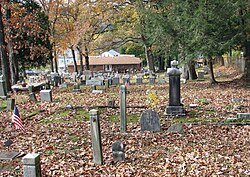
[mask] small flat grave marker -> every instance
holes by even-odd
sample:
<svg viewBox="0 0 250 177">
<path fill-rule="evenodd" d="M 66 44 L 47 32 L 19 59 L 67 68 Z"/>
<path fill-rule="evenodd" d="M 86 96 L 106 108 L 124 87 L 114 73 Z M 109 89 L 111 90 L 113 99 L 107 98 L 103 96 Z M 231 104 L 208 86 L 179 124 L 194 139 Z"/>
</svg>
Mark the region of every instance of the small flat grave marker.
<svg viewBox="0 0 250 177">
<path fill-rule="evenodd" d="M 20 154 L 20 152 L 0 152 L 0 160 L 12 160 Z"/>
<path fill-rule="evenodd" d="M 92 90 L 92 93 L 95 94 L 102 94 L 103 92 L 103 90 Z"/>
<path fill-rule="evenodd" d="M 172 133 L 182 133 L 180 134 L 184 133 L 183 125 L 180 123 L 174 123 L 176 124 L 172 124 L 168 129 L 167 132 Z"/>
<path fill-rule="evenodd" d="M 124 148 L 124 144 L 120 141 L 118 141 L 112 144 L 112 151 L 113 159 L 115 162 L 119 161 L 123 161 L 125 158 Z"/>
<path fill-rule="evenodd" d="M 141 131 L 151 131 L 155 132 L 160 131 L 160 118 L 157 112 L 153 110 L 147 110 L 143 112 L 140 118 L 141 127 Z"/>
</svg>

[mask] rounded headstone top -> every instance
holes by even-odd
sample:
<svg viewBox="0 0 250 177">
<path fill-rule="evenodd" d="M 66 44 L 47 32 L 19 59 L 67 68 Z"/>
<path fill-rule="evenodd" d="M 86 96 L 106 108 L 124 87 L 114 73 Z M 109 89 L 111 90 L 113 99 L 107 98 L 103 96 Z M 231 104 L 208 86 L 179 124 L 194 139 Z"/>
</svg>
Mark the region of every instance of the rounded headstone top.
<svg viewBox="0 0 250 177">
<path fill-rule="evenodd" d="M 171 75 L 176 76 L 177 76 L 181 75 L 181 71 L 179 69 L 175 68 L 168 68 L 167 73 L 169 76 L 173 76 Z"/>
</svg>

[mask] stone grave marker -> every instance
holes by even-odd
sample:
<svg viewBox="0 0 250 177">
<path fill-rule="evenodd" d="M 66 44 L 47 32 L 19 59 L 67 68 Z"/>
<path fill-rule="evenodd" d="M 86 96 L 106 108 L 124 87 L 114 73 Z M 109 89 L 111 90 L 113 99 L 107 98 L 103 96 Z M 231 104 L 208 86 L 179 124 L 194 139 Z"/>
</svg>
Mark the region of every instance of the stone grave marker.
<svg viewBox="0 0 250 177">
<path fill-rule="evenodd" d="M 34 92 L 30 92 L 32 93 L 29 93 L 29 97 L 32 102 L 36 102 L 37 100 L 37 99 Z"/>
<path fill-rule="evenodd" d="M 12 160 L 20 154 L 20 152 L 0 152 L 0 160 Z"/>
<path fill-rule="evenodd" d="M 168 129 L 167 132 L 172 133 L 184 133 L 183 125 L 180 123 L 174 123 L 176 124 L 172 124 Z"/>
<path fill-rule="evenodd" d="M 79 83 L 75 83 L 73 88 L 73 92 L 80 92 L 80 84 Z"/>
<path fill-rule="evenodd" d="M 204 71 L 198 71 L 198 76 L 197 80 L 199 81 L 203 81 L 204 79 Z"/>
<path fill-rule="evenodd" d="M 165 113 L 165 115 L 172 116 L 183 116 L 186 114 L 184 108 L 183 110 L 183 106 L 181 103 L 180 86 L 180 78 L 181 72 L 176 68 L 168 68 L 168 70 L 167 72 L 169 76 L 169 104 L 166 108 Z"/>
<path fill-rule="evenodd" d="M 155 84 L 156 77 L 152 75 L 150 75 L 149 78 L 149 83 L 151 84 Z"/>
<path fill-rule="evenodd" d="M 50 90 L 41 90 L 40 93 L 41 101 L 52 102 L 52 91 Z"/>
<path fill-rule="evenodd" d="M 237 119 L 240 120 L 250 120 L 250 113 L 237 113 Z"/>
<path fill-rule="evenodd" d="M 126 132 L 127 123 L 126 116 L 126 89 L 125 85 L 121 85 L 120 88 L 120 131 L 122 132 Z"/>
<path fill-rule="evenodd" d="M 113 108 L 115 103 L 114 99 L 108 99 L 106 103 L 106 106 Z"/>
<path fill-rule="evenodd" d="M 14 98 L 8 98 L 7 101 L 7 110 L 12 111 L 14 110 L 15 100 Z"/>
<path fill-rule="evenodd" d="M 92 90 L 92 93 L 95 94 L 103 94 L 105 92 L 102 90 Z"/>
<path fill-rule="evenodd" d="M 39 177 L 43 176 L 41 174 L 40 159 L 40 155 L 35 153 L 33 154 L 28 154 L 23 157 L 23 169 L 24 171 L 23 176 L 26 177 Z"/>
<path fill-rule="evenodd" d="M 142 77 L 140 76 L 139 75 L 136 79 L 136 83 L 137 85 L 141 85 L 143 82 L 142 81 Z"/>
<path fill-rule="evenodd" d="M 1 74 L 0 81 L 0 97 L 6 98 L 7 97 L 7 93 L 5 85 L 5 80 L 4 82 L 3 77 Z"/>
<path fill-rule="evenodd" d="M 125 155 L 124 144 L 120 141 L 118 141 L 112 144 L 112 151 L 113 159 L 115 162 L 119 161 L 123 161 L 125 159 Z"/>
<path fill-rule="evenodd" d="M 92 80 L 86 80 L 86 85 L 103 85 L 103 81 L 99 79 L 95 78 L 90 79 Z"/>
<path fill-rule="evenodd" d="M 113 77 L 112 80 L 112 84 L 115 85 L 119 84 L 120 83 L 119 78 L 120 77 Z"/>
<path fill-rule="evenodd" d="M 99 119 L 99 115 L 98 110 L 93 109 L 89 111 L 90 117 L 90 122 L 91 136 L 93 152 L 93 160 L 95 164 L 102 165 L 103 163 L 102 145 L 101 142 L 101 135 Z"/>
<path fill-rule="evenodd" d="M 153 110 L 148 110 L 144 111 L 141 115 L 140 119 L 141 131 L 150 131 L 157 132 L 161 130 L 160 125 L 160 118 L 157 112 Z"/>
</svg>

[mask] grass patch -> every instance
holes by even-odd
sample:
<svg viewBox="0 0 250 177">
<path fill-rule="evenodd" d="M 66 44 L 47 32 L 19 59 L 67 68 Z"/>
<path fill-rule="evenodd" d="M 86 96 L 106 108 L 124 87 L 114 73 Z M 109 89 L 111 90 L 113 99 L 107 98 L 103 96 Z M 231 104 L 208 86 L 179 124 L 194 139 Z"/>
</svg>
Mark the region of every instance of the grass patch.
<svg viewBox="0 0 250 177">
<path fill-rule="evenodd" d="M 88 112 L 84 110 L 66 109 L 61 109 L 61 110 L 54 113 L 51 117 L 47 118 L 44 119 L 39 122 L 43 124 L 58 123 L 67 123 L 81 121 L 89 121 L 89 114 Z"/>
<path fill-rule="evenodd" d="M 7 106 L 7 100 L 1 100 L 0 103 L 0 109 L 5 109 Z"/>
<path fill-rule="evenodd" d="M 126 119 L 127 117 L 127 123 L 134 123 L 138 122 L 140 116 L 138 115 L 140 114 L 129 114 L 131 115 L 127 115 Z M 120 115 L 113 115 L 109 117 L 109 121 L 113 122 L 111 123 L 116 123 L 120 122 Z"/>
</svg>

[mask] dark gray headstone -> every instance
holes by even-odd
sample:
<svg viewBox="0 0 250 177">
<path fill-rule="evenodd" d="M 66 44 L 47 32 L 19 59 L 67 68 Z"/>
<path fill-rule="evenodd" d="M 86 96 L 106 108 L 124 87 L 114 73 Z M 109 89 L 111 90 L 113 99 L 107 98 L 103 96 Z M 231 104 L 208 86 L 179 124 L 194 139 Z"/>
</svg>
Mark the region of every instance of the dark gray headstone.
<svg viewBox="0 0 250 177">
<path fill-rule="evenodd" d="M 73 92 L 80 92 L 80 84 L 79 83 L 75 83 L 74 85 Z"/>
<path fill-rule="evenodd" d="M 141 127 L 141 131 L 151 131 L 156 132 L 161 130 L 160 127 L 160 118 L 157 112 L 153 110 L 148 110 L 144 111 L 141 115 L 140 120 Z"/>
<path fill-rule="evenodd" d="M 20 152 L 0 152 L 0 160 L 12 160 L 20 154 Z"/>
<path fill-rule="evenodd" d="M 119 77 L 116 77 L 112 78 L 112 84 L 115 85 L 119 84 Z"/>
<path fill-rule="evenodd" d="M 183 125 L 180 123 L 174 123 L 176 124 L 172 124 L 168 129 L 167 132 L 174 133 L 184 133 Z"/>
<path fill-rule="evenodd" d="M 5 85 L 5 81 L 1 80 L 0 81 L 0 96 L 5 97 L 7 96 L 7 93 Z"/>
<path fill-rule="evenodd" d="M 114 107 L 115 102 L 114 99 L 108 99 L 107 102 L 107 106 L 110 107 Z"/>
<path fill-rule="evenodd" d="M 36 102 L 37 100 L 37 99 L 34 92 L 30 92 L 32 93 L 29 93 L 29 97 L 31 101 Z"/>
<path fill-rule="evenodd" d="M 141 85 L 142 83 L 142 77 L 138 77 L 137 79 L 136 77 L 136 83 L 137 85 Z"/>
<path fill-rule="evenodd" d="M 14 98 L 8 98 L 7 101 L 7 110 L 12 111 L 14 110 L 15 100 Z"/>
<path fill-rule="evenodd" d="M 202 81 L 204 80 L 204 73 L 205 75 L 204 71 L 198 71 L 198 76 L 197 80 Z"/>
<path fill-rule="evenodd" d="M 237 119 L 240 120 L 250 120 L 250 113 L 237 113 Z"/>
<path fill-rule="evenodd" d="M 118 141 L 112 144 L 112 149 L 113 159 L 115 162 L 119 161 L 123 161 L 125 158 L 124 144 L 120 141 Z"/>
<path fill-rule="evenodd" d="M 149 79 L 149 83 L 151 84 L 155 84 L 156 77 L 154 76 L 150 76 Z"/>
</svg>

